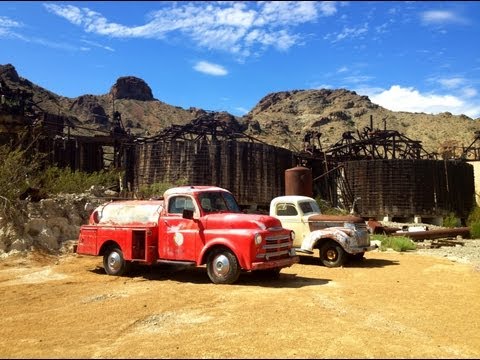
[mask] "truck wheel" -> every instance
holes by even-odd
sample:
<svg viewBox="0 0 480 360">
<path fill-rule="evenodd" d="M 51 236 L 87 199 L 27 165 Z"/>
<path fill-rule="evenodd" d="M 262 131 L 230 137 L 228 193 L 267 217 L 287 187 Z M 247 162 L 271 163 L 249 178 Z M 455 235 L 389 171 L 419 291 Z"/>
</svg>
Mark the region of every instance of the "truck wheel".
<svg viewBox="0 0 480 360">
<path fill-rule="evenodd" d="M 343 266 L 342 265 L 345 263 L 346 257 L 345 251 L 343 249 L 339 244 L 333 241 L 329 241 L 323 245 L 320 250 L 320 259 L 323 265 L 330 268 Z"/>
<path fill-rule="evenodd" d="M 125 260 L 122 251 L 117 247 L 114 247 L 107 249 L 104 255 L 103 259 L 103 263 L 105 271 L 108 275 L 112 275 L 121 276 L 127 272 L 129 263 Z"/>
<path fill-rule="evenodd" d="M 218 284 L 231 284 L 235 282 L 238 278 L 240 274 L 241 270 L 236 257 L 230 250 L 224 249 L 217 249 L 210 253 L 207 262 L 207 272 L 209 277 L 213 283 Z"/>
</svg>

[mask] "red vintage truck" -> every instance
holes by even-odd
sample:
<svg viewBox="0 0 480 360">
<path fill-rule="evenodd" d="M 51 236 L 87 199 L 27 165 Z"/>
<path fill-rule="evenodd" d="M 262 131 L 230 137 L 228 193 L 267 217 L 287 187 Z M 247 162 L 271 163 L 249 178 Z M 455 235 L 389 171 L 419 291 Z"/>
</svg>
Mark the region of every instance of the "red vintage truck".
<svg viewBox="0 0 480 360">
<path fill-rule="evenodd" d="M 254 271 L 259 270 L 272 275 L 278 275 L 281 268 L 288 267 L 300 260 L 293 249 L 293 232 L 282 227 L 279 220 L 271 216 L 242 213 L 233 195 L 226 189 L 210 186 L 182 186 L 167 190 L 161 200 L 134 200 L 110 202 L 97 207 L 90 216 L 88 225 L 81 225 L 76 254 L 103 256 L 103 263 L 106 273 L 110 275 L 122 275 L 127 272 L 132 262 L 151 264 L 160 263 L 169 263 L 199 266 L 206 264 L 208 276 L 213 283 L 230 284 L 235 282 L 242 271 Z"/>
</svg>

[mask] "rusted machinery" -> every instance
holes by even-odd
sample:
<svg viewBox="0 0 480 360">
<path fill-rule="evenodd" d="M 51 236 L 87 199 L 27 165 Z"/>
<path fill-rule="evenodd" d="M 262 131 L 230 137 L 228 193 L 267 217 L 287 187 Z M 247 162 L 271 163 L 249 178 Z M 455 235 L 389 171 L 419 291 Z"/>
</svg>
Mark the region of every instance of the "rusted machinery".
<svg viewBox="0 0 480 360">
<path fill-rule="evenodd" d="M 350 132 L 344 133 L 341 140 L 323 151 L 320 140 L 321 134 L 312 132 L 305 137 L 305 150 L 298 154 L 304 165 L 312 169 L 314 184 L 317 194 L 335 206 L 340 205 L 347 209 L 355 204 L 357 212 L 365 217 L 385 216 L 406 218 L 418 215 L 427 217 L 444 216 L 453 213 L 460 217 L 466 217 L 474 203 L 474 186 L 473 167 L 460 159 L 454 160 L 436 160 L 437 154 L 431 154 L 424 150 L 420 141 L 414 141 L 391 129 L 373 130 L 373 122 L 371 117 L 371 125 L 355 136 Z M 311 142 L 316 139 L 317 145 Z M 472 149 L 472 145 L 464 151 Z"/>
</svg>

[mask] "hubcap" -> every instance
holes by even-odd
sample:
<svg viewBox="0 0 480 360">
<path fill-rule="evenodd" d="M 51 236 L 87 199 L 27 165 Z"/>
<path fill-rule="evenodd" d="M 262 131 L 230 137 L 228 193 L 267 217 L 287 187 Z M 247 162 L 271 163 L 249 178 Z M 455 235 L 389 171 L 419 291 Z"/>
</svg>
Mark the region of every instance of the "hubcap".
<svg viewBox="0 0 480 360">
<path fill-rule="evenodd" d="M 120 255 L 116 252 L 113 252 L 109 254 L 108 259 L 108 266 L 111 272 L 116 272 L 120 269 L 121 265 L 121 259 Z"/>
<path fill-rule="evenodd" d="M 213 264 L 213 271 L 216 277 L 225 277 L 229 272 L 230 268 L 230 264 L 228 258 L 224 255 L 222 254 L 215 257 Z"/>
<path fill-rule="evenodd" d="M 329 261 L 334 261 L 336 259 L 337 255 L 336 256 L 336 251 L 332 249 L 328 249 L 326 253 L 326 256 Z"/>
</svg>

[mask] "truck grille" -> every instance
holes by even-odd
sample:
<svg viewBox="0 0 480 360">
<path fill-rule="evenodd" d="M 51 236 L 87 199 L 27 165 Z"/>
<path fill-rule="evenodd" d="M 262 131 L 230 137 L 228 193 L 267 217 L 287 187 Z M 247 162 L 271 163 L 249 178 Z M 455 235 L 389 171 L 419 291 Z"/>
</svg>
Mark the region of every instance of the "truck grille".
<svg viewBox="0 0 480 360">
<path fill-rule="evenodd" d="M 367 231 L 367 224 L 365 223 L 355 223 L 354 225 L 356 230 L 362 230 Z"/>
<path fill-rule="evenodd" d="M 262 248 L 266 253 L 259 253 L 256 257 L 260 259 L 271 260 L 278 258 L 284 257 L 284 256 L 289 254 L 289 251 L 293 244 L 288 233 L 286 234 L 274 235 L 270 235 L 265 238 L 265 244 Z"/>
</svg>

